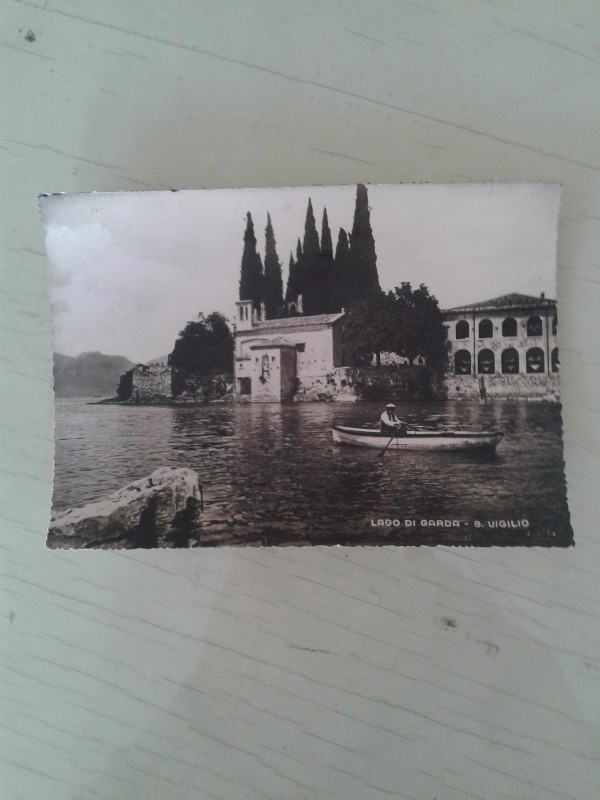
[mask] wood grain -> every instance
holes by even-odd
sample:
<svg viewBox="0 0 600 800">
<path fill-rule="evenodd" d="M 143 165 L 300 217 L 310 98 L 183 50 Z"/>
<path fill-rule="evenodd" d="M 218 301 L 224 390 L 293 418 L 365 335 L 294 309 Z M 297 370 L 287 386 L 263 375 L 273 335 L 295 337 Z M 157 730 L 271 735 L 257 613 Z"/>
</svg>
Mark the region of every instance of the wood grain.
<svg viewBox="0 0 600 800">
<path fill-rule="evenodd" d="M 600 605 L 598 379 L 600 210 L 598 175 L 600 20 L 597 4 L 467 0 L 458 3 L 242 0 L 114 3 L 2 0 L 2 274 L 0 327 L 2 635 L 1 796 L 20 800 L 210 798 L 350 798 L 595 800 L 600 794 Z M 571 551 L 327 549 L 148 553 L 54 552 L 44 550 L 51 490 L 53 452 L 50 323 L 37 192 L 487 179 L 559 181 L 564 186 L 558 249 L 566 467 L 577 547 Z"/>
</svg>

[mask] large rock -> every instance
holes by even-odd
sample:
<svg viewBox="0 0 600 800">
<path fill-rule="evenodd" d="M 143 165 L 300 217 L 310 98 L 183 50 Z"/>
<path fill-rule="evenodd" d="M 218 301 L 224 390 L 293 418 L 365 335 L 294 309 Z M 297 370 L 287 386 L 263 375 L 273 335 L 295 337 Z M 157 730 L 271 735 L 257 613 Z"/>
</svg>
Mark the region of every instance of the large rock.
<svg viewBox="0 0 600 800">
<path fill-rule="evenodd" d="M 143 548 L 188 546 L 192 527 L 199 509 L 201 497 L 201 489 L 197 473 L 190 469 L 182 468 L 160 467 L 148 477 L 134 482 L 110 495 L 105 499 L 81 507 L 58 512 L 52 516 L 48 536 L 48 547 L 57 549 L 80 548 Z"/>
</svg>

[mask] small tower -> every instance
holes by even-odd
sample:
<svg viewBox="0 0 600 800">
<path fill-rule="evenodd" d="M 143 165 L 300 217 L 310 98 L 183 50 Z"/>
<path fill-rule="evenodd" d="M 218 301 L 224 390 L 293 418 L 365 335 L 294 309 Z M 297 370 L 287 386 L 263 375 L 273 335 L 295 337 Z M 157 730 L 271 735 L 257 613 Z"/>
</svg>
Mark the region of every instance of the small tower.
<svg viewBox="0 0 600 800">
<path fill-rule="evenodd" d="M 236 313 L 235 318 L 237 331 L 244 331 L 252 329 L 254 322 L 254 316 L 253 301 L 249 300 L 245 300 L 236 302 Z"/>
</svg>

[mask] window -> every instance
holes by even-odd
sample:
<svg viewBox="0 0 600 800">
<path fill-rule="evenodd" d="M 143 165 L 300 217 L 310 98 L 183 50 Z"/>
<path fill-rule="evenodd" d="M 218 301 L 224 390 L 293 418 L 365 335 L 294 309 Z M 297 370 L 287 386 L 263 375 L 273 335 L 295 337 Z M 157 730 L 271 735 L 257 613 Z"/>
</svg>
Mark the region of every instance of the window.
<svg viewBox="0 0 600 800">
<path fill-rule="evenodd" d="M 478 354 L 477 362 L 479 374 L 495 374 L 495 356 L 493 351 L 489 349 L 483 349 Z"/>
<path fill-rule="evenodd" d="M 528 319 L 527 324 L 527 336 L 535 337 L 542 335 L 542 319 L 538 316 L 533 316 Z"/>
<path fill-rule="evenodd" d="M 297 343 L 296 346 L 296 350 L 301 353 L 305 352 L 305 343 Z"/>
<path fill-rule="evenodd" d="M 504 350 L 501 355 L 501 368 L 503 374 L 519 374 L 519 356 L 518 352 L 515 348 L 509 347 Z"/>
<path fill-rule="evenodd" d="M 468 321 L 462 320 L 456 323 L 456 339 L 465 339 L 469 337 L 469 333 L 470 329 Z"/>
<path fill-rule="evenodd" d="M 479 326 L 478 331 L 479 338 L 493 338 L 493 325 L 490 319 L 484 319 L 479 322 Z"/>
<path fill-rule="evenodd" d="M 239 316 L 240 320 L 243 320 L 244 318 L 244 310 L 243 306 L 240 306 L 239 311 Z"/>
<path fill-rule="evenodd" d="M 526 369 L 527 373 L 543 373 L 545 368 L 544 361 L 544 351 L 540 348 L 530 348 L 526 354 Z"/>
<path fill-rule="evenodd" d="M 551 353 L 551 372 L 555 373 L 559 372 L 559 357 L 558 348 L 554 348 Z"/>
<path fill-rule="evenodd" d="M 517 337 L 517 323 L 515 319 L 509 317 L 504 320 L 502 324 L 502 337 Z"/>
<path fill-rule="evenodd" d="M 557 334 L 557 318 L 556 315 L 553 319 L 552 324 L 552 334 L 556 336 Z"/>
<path fill-rule="evenodd" d="M 239 395 L 251 395 L 251 379 L 248 377 L 238 378 L 239 390 Z"/>
<path fill-rule="evenodd" d="M 471 372 L 471 355 L 469 351 L 465 350 L 458 350 L 455 355 L 455 374 L 459 375 L 470 374 Z"/>
</svg>

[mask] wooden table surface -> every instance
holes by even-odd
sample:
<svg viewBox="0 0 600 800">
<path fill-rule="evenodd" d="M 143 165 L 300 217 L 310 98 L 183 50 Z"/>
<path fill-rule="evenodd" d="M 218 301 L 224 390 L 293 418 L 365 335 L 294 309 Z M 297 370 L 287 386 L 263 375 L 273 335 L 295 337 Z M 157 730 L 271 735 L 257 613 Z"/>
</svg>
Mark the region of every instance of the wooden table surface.
<svg viewBox="0 0 600 800">
<path fill-rule="evenodd" d="M 599 151 L 600 7 L 597 2 L 497 0 L 332 2 L 259 0 L 181 1 L 1 0 L 2 118 L 2 285 L 0 290 L 2 610 L 0 797 L 24 800 L 123 800 L 352 798 L 596 800 L 600 795 L 599 404 L 598 346 L 600 230 Z M 489 179 L 558 181 L 564 186 L 558 244 L 560 321 L 566 466 L 577 548 L 566 551 L 514 549 L 314 549 L 141 552 L 50 552 L 43 549 L 50 504 L 53 454 L 50 322 L 37 192 Z"/>
</svg>

